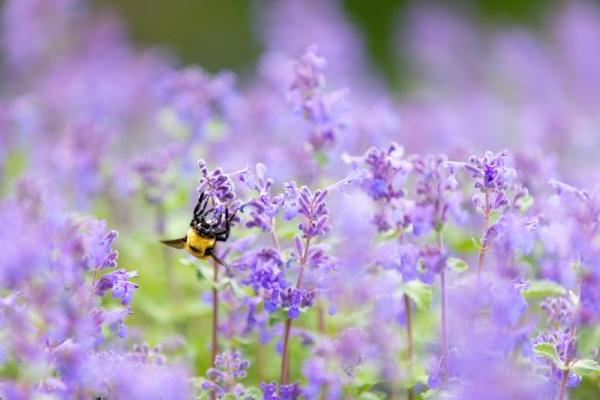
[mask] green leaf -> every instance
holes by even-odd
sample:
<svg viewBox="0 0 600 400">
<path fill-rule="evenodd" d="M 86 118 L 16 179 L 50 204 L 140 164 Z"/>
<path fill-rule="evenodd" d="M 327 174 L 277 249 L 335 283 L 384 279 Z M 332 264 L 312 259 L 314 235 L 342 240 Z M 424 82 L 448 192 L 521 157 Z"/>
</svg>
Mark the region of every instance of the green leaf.
<svg viewBox="0 0 600 400">
<path fill-rule="evenodd" d="M 554 363 L 557 368 L 564 370 L 566 368 L 564 364 L 558 355 L 556 348 L 552 343 L 546 342 L 542 342 L 534 345 L 534 353 L 550 360 Z"/>
<path fill-rule="evenodd" d="M 590 359 L 579 359 L 571 365 L 571 369 L 578 375 L 591 375 L 600 373 L 600 364 L 594 360 Z"/>
<path fill-rule="evenodd" d="M 357 400 L 380 400 L 384 398 L 385 398 L 383 394 L 379 393 L 368 392 L 364 392 L 359 395 L 358 394 Z"/>
<path fill-rule="evenodd" d="M 375 241 L 378 243 L 386 242 L 391 240 L 395 240 L 399 235 L 399 231 L 394 229 L 395 230 L 389 230 L 385 232 L 381 233 L 380 233 L 376 236 Z"/>
<path fill-rule="evenodd" d="M 287 310 L 283 309 L 278 309 L 277 311 L 268 314 L 269 316 L 269 326 L 272 326 L 282 322 L 287 319 L 288 315 L 288 314 Z"/>
<path fill-rule="evenodd" d="M 531 195 L 527 194 L 527 195 L 522 197 L 518 200 L 516 205 L 518 206 L 521 212 L 524 212 L 531 207 L 534 203 L 534 199 Z"/>
<path fill-rule="evenodd" d="M 475 249 L 477 249 L 479 252 L 483 247 L 481 243 L 481 240 L 477 238 L 473 237 L 471 237 L 471 241 Z"/>
<path fill-rule="evenodd" d="M 463 260 L 459 258 L 450 257 L 447 261 L 448 266 L 454 270 L 458 272 L 462 272 L 467 270 L 469 267 L 468 263 Z"/>
<path fill-rule="evenodd" d="M 542 280 L 540 281 L 532 281 L 527 288 L 523 290 L 523 295 L 526 299 L 530 299 L 541 298 L 552 296 L 559 296 L 567 294 L 567 290 L 562 286 L 554 281 L 546 280 Z"/>
<path fill-rule="evenodd" d="M 247 295 L 243 287 L 241 287 L 237 281 L 232 279 L 233 280 L 229 280 L 229 286 L 231 289 L 234 295 L 239 299 L 244 299 Z"/>
<path fill-rule="evenodd" d="M 409 296 L 413 301 L 417 307 L 420 311 L 425 311 L 429 309 L 431 305 L 432 295 L 432 290 L 431 286 L 422 282 L 418 280 L 414 280 L 407 283 L 404 288 L 405 294 Z"/>
</svg>

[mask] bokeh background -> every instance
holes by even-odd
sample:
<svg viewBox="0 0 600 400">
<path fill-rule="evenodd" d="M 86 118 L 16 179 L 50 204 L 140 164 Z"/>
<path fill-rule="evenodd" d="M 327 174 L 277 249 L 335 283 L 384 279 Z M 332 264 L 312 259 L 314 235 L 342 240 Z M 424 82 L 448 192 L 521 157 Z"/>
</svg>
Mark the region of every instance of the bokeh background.
<svg viewBox="0 0 600 400">
<path fill-rule="evenodd" d="M 549 195 L 548 178 L 555 178 L 590 189 L 600 176 L 597 162 L 600 143 L 600 3 L 594 2 L 496 0 L 440 2 L 378 0 L 245 1 L 223 0 L 94 0 L 90 17 L 85 0 L 29 1 L 30 7 L 16 1 L 4 12 L 2 112 L 0 138 L 0 197 L 9 199 L 17 197 L 24 178 L 51 188 L 61 214 L 77 219 L 90 215 L 107 220 L 109 228 L 118 230 L 119 267 L 140 272 L 126 340 L 110 342 L 124 351 L 140 341 L 160 345 L 172 364 L 184 364 L 191 376 L 202 376 L 209 366 L 211 310 L 209 282 L 197 277 L 186 256 L 160 245 L 159 239 L 181 237 L 197 197 L 198 158 L 230 172 L 264 162 L 277 187 L 292 179 L 315 188 L 334 184 L 350 173 L 344 155 L 362 155 L 372 144 L 386 149 L 392 140 L 404 145 L 408 154 L 444 152 L 453 160 L 467 160 L 469 155 L 508 148 L 520 178 L 542 206 Z M 402 376 L 393 356 L 405 350 L 400 324 L 391 324 L 403 307 L 386 307 L 377 285 L 398 283 L 371 276 L 368 268 L 379 239 L 369 221 L 373 206 L 363 197 L 354 202 L 332 194 L 331 207 L 335 234 L 328 241 L 346 264 L 336 293 L 339 313 L 327 323 L 332 338 L 348 326 L 362 326 L 376 344 L 381 370 Z M 306 136 L 313 126 L 290 103 L 290 60 L 298 60 L 312 43 L 327 60 L 323 98 L 340 90 L 340 110 L 332 106 L 328 117 L 339 131 L 331 146 L 320 148 Z M 222 348 L 240 348 L 251 362 L 248 384 L 278 377 L 281 327 L 276 324 L 266 345 L 259 345 L 258 334 L 242 335 L 248 309 L 230 294 L 222 309 Z M 467 227 L 448 232 L 448 247 L 471 262 L 478 253 L 470 238 L 480 234 L 481 221 L 474 218 Z M 435 312 L 422 312 L 415 319 L 417 353 L 423 354 L 436 339 Z M 313 350 L 296 340 L 292 345 L 292 379 L 303 379 L 303 363 Z M 548 277 L 571 288 L 573 277 L 549 261 Z M 586 380 L 577 390 L 574 399 L 597 398 L 597 380 Z M 581 348 L 591 353 L 600 339 L 597 325 L 582 335 Z M 276 228 L 285 244 L 291 246 L 296 224 L 283 222 Z M 263 244 L 269 239 L 241 226 L 234 230 L 233 240 L 254 236 Z M 317 320 L 312 313 L 296 326 L 315 332 Z M 358 252 L 353 243 L 357 236 L 367 242 Z M 107 309 L 118 303 L 112 298 L 103 300 Z M 250 194 L 238 181 L 241 198 Z M 13 249 L 8 239 L 0 250 Z"/>
<path fill-rule="evenodd" d="M 273 9 L 277 1 L 226 0 L 222 1 L 198 0 L 174 0 L 166 2 L 159 0 L 95 0 L 96 10 L 116 12 L 123 18 L 130 36 L 137 44 L 147 46 L 159 46 L 172 52 L 182 64 L 197 64 L 212 72 L 228 69 L 244 76 L 251 76 L 257 62 L 265 47 L 262 38 L 264 24 L 268 17 L 269 9 Z M 373 72 L 381 76 L 397 90 L 401 90 L 403 82 L 410 78 L 405 67 L 409 64 L 397 50 L 399 46 L 403 46 L 402 39 L 397 33 L 406 23 L 409 11 L 418 6 L 442 6 L 453 10 L 491 29 L 509 25 L 521 25 L 536 30 L 549 13 L 563 6 L 567 1 L 555 0 L 542 1 L 538 0 L 472 0 L 454 1 L 382 0 L 376 1 L 344 0 L 340 2 L 343 15 L 359 34 L 360 45 L 366 47 Z"/>
</svg>

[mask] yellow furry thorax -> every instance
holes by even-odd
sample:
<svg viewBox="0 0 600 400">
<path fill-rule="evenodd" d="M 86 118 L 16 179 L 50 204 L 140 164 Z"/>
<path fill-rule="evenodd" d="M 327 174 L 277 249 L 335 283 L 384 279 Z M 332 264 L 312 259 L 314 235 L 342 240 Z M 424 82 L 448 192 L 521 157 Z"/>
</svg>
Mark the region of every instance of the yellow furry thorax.
<svg viewBox="0 0 600 400">
<path fill-rule="evenodd" d="M 186 251 L 187 251 L 194 256 L 201 259 L 204 259 L 208 257 L 206 254 L 206 249 L 210 249 L 214 248 L 216 241 L 215 239 L 203 237 L 193 228 L 189 228 L 187 235 L 187 240 L 185 246 Z"/>
</svg>

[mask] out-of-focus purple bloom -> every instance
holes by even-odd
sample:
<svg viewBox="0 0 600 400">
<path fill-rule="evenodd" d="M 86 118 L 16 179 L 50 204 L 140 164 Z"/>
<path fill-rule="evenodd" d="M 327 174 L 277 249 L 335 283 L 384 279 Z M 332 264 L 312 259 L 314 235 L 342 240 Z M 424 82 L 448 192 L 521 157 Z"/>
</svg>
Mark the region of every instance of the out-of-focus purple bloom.
<svg viewBox="0 0 600 400">
<path fill-rule="evenodd" d="M 226 105 L 228 98 L 233 95 L 234 78 L 233 74 L 225 72 L 212 77 L 199 68 L 188 68 L 181 71 L 174 71 L 169 74 L 160 82 L 159 93 L 164 102 L 173 109 L 177 116 L 190 125 L 195 136 L 203 133 L 209 120 L 213 117 L 218 115 Z"/>
<path fill-rule="evenodd" d="M 404 185 L 409 172 L 412 170 L 412 164 L 404 158 L 404 151 L 402 147 L 395 143 L 391 143 L 387 149 L 381 149 L 373 147 L 366 152 L 363 156 L 358 158 L 346 157 L 346 161 L 352 164 L 358 176 L 359 183 L 368 195 L 375 200 L 380 200 L 388 202 L 403 197 L 405 193 Z"/>
<path fill-rule="evenodd" d="M 77 9 L 83 5 L 77 0 L 31 0 L 19 1 L 8 1 L 3 10 L 3 47 L 6 52 L 8 60 L 13 67 L 28 69 L 37 64 L 44 58 L 57 53 L 69 38 L 69 27 L 76 23 Z M 58 46 L 59 42 L 62 46 Z"/>
<path fill-rule="evenodd" d="M 207 392 L 214 391 L 219 398 L 227 394 L 232 394 L 238 397 L 243 397 L 245 390 L 244 386 L 238 382 L 247 376 L 246 370 L 249 366 L 249 362 L 243 358 L 239 351 L 223 352 L 215 358 L 215 368 L 209 368 L 206 375 L 210 379 L 202 383 L 202 389 Z"/>
<path fill-rule="evenodd" d="M 295 111 L 302 115 L 308 124 L 309 134 L 308 140 L 316 151 L 326 149 L 333 146 L 339 133 L 345 125 L 334 114 L 332 110 L 344 95 L 345 91 L 336 91 L 328 93 L 325 90 L 325 78 L 322 72 L 326 64 L 325 60 L 317 54 L 315 48 L 308 48 L 298 61 L 293 63 L 293 73 L 287 96 Z"/>
<path fill-rule="evenodd" d="M 172 162 L 182 155 L 183 151 L 183 147 L 176 145 L 158 149 L 144 156 L 139 157 L 134 160 L 131 167 L 140 178 L 140 190 L 145 196 L 147 201 L 154 204 L 162 202 L 165 194 L 171 187 L 165 180 L 164 176 L 170 167 Z"/>
<path fill-rule="evenodd" d="M 576 338 L 571 328 L 563 330 L 554 330 L 546 332 L 540 335 L 534 340 L 533 344 L 546 343 L 551 344 L 556 350 L 556 352 L 560 361 L 566 364 L 575 358 L 577 349 L 576 346 Z M 549 376 L 556 383 L 560 382 L 563 376 L 563 371 L 557 367 L 554 363 L 547 358 L 540 356 L 536 356 L 535 360 L 540 363 L 547 365 L 549 368 Z M 569 370 L 568 385 L 570 387 L 576 387 L 580 382 L 582 377 Z"/>
<path fill-rule="evenodd" d="M 492 314 L 498 327 L 510 327 L 515 325 L 527 308 L 527 304 L 521 292 L 521 286 L 510 282 L 506 282 L 498 281 L 492 287 L 492 299 L 491 306 Z"/>
<path fill-rule="evenodd" d="M 578 316 L 580 321 L 585 324 L 593 324 L 600 320 L 600 272 L 596 270 L 596 271 L 585 273 L 581 279 L 580 305 L 579 314 Z"/>
<path fill-rule="evenodd" d="M 271 383 L 261 382 L 260 387 L 263 393 L 263 400 L 295 400 L 299 399 L 302 394 L 302 390 L 299 383 L 284 385 L 280 387 L 274 382 Z"/>
<path fill-rule="evenodd" d="M 379 262 L 384 268 L 397 270 L 401 275 L 404 281 L 409 281 L 418 279 L 426 283 L 432 283 L 439 272 L 445 267 L 448 254 L 442 251 L 436 246 L 427 245 L 421 248 L 411 244 L 403 244 L 394 252 L 389 253 L 387 249 L 382 250 L 382 255 Z"/>
<path fill-rule="evenodd" d="M 84 253 L 83 260 L 87 268 L 93 270 L 98 270 L 117 267 L 118 251 L 112 249 L 113 243 L 117 240 L 118 233 L 113 230 L 108 231 L 106 221 L 88 220 L 83 225 L 84 233 L 83 237 Z"/>
<path fill-rule="evenodd" d="M 569 296 L 561 296 L 559 297 L 549 297 L 542 302 L 540 306 L 546 313 L 549 320 L 554 327 L 571 327 L 574 321 L 575 309 L 575 305 Z"/>
<path fill-rule="evenodd" d="M 433 229 L 440 229 L 446 222 L 450 213 L 457 215 L 459 207 L 457 203 L 460 199 L 456 190 L 458 185 L 453 172 L 446 163 L 448 158 L 444 155 L 434 155 L 420 156 L 416 155 L 411 157 L 413 171 L 417 174 L 418 178 L 416 185 L 416 199 L 413 210 L 411 212 L 411 220 L 413 227 L 413 232 L 417 235 L 422 235 L 427 233 Z"/>
<path fill-rule="evenodd" d="M 99 279 L 95 287 L 95 293 L 100 296 L 104 296 L 107 291 L 112 290 L 113 297 L 121 299 L 121 305 L 130 305 L 135 290 L 140 286 L 130 281 L 131 278 L 137 277 L 137 272 L 133 271 L 129 272 L 123 269 L 122 269 L 105 274 Z"/>
</svg>

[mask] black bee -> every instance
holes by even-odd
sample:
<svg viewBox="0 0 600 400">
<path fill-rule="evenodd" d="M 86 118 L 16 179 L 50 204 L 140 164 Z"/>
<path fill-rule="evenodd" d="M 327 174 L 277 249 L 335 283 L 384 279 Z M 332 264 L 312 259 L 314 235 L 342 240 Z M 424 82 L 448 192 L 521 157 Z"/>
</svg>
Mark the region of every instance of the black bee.
<svg viewBox="0 0 600 400">
<path fill-rule="evenodd" d="M 194 209 L 191 223 L 187 233 L 183 238 L 172 240 L 161 241 L 164 245 L 179 249 L 184 249 L 197 258 L 202 259 L 211 258 L 219 264 L 226 266 L 226 264 L 216 256 L 214 249 L 217 241 L 225 242 L 229 237 L 232 219 L 236 216 L 234 212 L 231 216 L 229 210 L 226 206 L 224 212 L 216 212 L 214 207 L 208 208 L 209 198 L 202 192 Z M 224 221 L 224 228 L 222 226 Z"/>
</svg>

